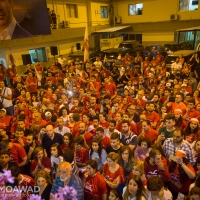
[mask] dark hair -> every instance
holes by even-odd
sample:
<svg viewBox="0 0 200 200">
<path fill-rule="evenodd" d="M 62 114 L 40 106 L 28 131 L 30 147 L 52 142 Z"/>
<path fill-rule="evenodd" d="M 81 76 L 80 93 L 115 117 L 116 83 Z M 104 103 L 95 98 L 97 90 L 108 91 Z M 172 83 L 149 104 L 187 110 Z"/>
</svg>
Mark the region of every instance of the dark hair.
<svg viewBox="0 0 200 200">
<path fill-rule="evenodd" d="M 130 126 L 130 122 L 128 120 L 124 120 L 120 123 L 122 124 L 126 123 L 129 127 Z"/>
<path fill-rule="evenodd" d="M 179 132 L 181 133 L 181 136 L 184 136 L 185 135 L 184 131 L 180 128 L 177 128 L 173 131 L 176 132 L 174 131 Z"/>
<path fill-rule="evenodd" d="M 177 121 L 175 118 L 175 123 L 176 121 L 175 125 L 177 128 L 181 128 L 183 123 L 183 118 L 184 117 L 180 116 Z"/>
<path fill-rule="evenodd" d="M 0 144 L 0 150 L 7 149 L 8 145 L 9 145 L 9 141 L 5 140 L 6 141 L 1 141 Z"/>
<path fill-rule="evenodd" d="M 53 144 L 52 143 L 50 150 L 52 147 L 56 147 L 56 148 L 58 152 L 58 157 L 63 155 L 63 153 L 61 149 L 59 144 L 57 143 Z"/>
<path fill-rule="evenodd" d="M 62 111 L 65 110 L 66 110 L 68 114 L 69 112 L 69 111 L 67 107 L 62 107 L 59 111 L 59 117 L 63 116 L 62 115 Z"/>
<path fill-rule="evenodd" d="M 130 113 L 128 112 L 126 112 L 122 115 L 127 115 L 130 119 Z"/>
<path fill-rule="evenodd" d="M 151 158 L 155 159 L 156 155 L 161 155 L 160 151 L 157 149 L 152 149 L 149 153 L 149 158 Z"/>
<path fill-rule="evenodd" d="M 24 129 L 21 128 L 17 128 L 15 132 L 23 132 L 24 134 Z"/>
<path fill-rule="evenodd" d="M 146 192 L 147 193 L 145 188 L 144 187 L 144 186 L 141 180 L 140 176 L 133 175 L 128 179 L 127 186 L 126 190 L 123 196 L 123 199 L 126 200 L 128 199 L 129 195 L 129 182 L 133 179 L 136 183 L 138 187 L 138 189 L 136 195 L 136 200 L 141 200 L 142 195 L 143 196 L 146 196 Z"/>
<path fill-rule="evenodd" d="M 10 153 L 8 151 L 4 150 L 0 151 L 0 156 L 5 155 L 5 154 L 9 156 L 10 158 Z"/>
<path fill-rule="evenodd" d="M 149 127 L 151 124 L 150 120 L 145 120 L 141 123 L 146 122 L 146 123 Z"/>
<path fill-rule="evenodd" d="M 102 152 L 103 148 L 100 140 L 96 138 L 94 138 L 92 142 L 93 143 L 97 143 L 99 147 L 97 152 L 100 159 L 101 159 L 102 155 Z M 90 158 L 92 158 L 92 156 L 93 152 L 94 152 L 92 148 L 91 147 L 90 154 Z"/>
<path fill-rule="evenodd" d="M 86 163 L 86 166 L 89 165 L 95 170 L 97 171 L 98 169 L 98 165 L 96 161 L 96 160 L 91 159 L 87 161 L 89 162 Z"/>
<path fill-rule="evenodd" d="M 162 179 L 158 176 L 153 176 L 147 179 L 147 189 L 150 191 L 159 191 L 164 187 L 164 183 Z"/>
<path fill-rule="evenodd" d="M 110 100 L 111 99 L 110 95 L 105 95 L 103 99 L 105 100 L 106 99 Z"/>
<path fill-rule="evenodd" d="M 166 158 L 162 145 L 158 143 L 154 143 L 152 146 L 153 150 L 154 149 L 160 150 L 158 151 L 160 152 L 162 157 Z"/>
<path fill-rule="evenodd" d="M 75 122 L 79 122 L 80 120 L 80 114 L 78 113 L 74 113 L 73 115 L 73 119 Z"/>
<path fill-rule="evenodd" d="M 172 120 L 175 121 L 175 116 L 172 114 L 167 114 L 164 119 L 164 121 L 168 120 Z"/>
<path fill-rule="evenodd" d="M 112 189 L 111 188 L 110 193 L 112 192 L 116 197 L 117 198 L 119 198 L 119 200 L 122 200 L 122 197 L 118 189 Z"/>
<path fill-rule="evenodd" d="M 114 120 L 110 120 L 109 123 L 113 123 L 114 125 L 115 127 L 116 125 L 116 121 Z"/>
<path fill-rule="evenodd" d="M 200 198 L 200 188 L 195 185 L 196 186 L 192 188 L 189 193 L 190 197 L 192 195 L 199 195 Z"/>
<path fill-rule="evenodd" d="M 96 132 L 99 132 L 104 133 L 104 131 L 103 127 L 98 127 L 96 130 Z"/>
<path fill-rule="evenodd" d="M 123 164 L 124 162 L 122 157 L 122 153 L 125 153 L 123 152 L 127 150 L 129 154 L 128 158 L 128 162 L 131 162 L 129 161 L 133 160 L 133 156 L 130 148 L 128 145 L 125 145 L 121 147 L 120 150 L 120 157 L 122 158 L 120 158 Z"/>
<path fill-rule="evenodd" d="M 74 139 L 71 133 L 65 133 L 63 136 L 63 140 L 65 136 L 68 137 L 69 141 L 69 146 L 71 150 L 74 148 Z"/>
<path fill-rule="evenodd" d="M 138 144 L 140 147 L 142 142 L 146 142 L 147 143 L 147 147 L 150 148 L 152 145 L 152 143 L 150 139 L 145 137 L 144 137 L 140 139 L 138 143 Z"/>
<path fill-rule="evenodd" d="M 79 145 L 84 146 L 85 142 L 83 138 L 80 136 L 76 136 L 74 139 L 74 143 Z"/>
<path fill-rule="evenodd" d="M 196 135 L 197 135 L 199 128 L 197 124 L 197 127 L 192 131 L 190 126 L 191 122 L 189 122 L 185 130 L 185 136 L 187 136 L 191 134 L 192 133 Z"/>
<path fill-rule="evenodd" d="M 110 137 L 111 140 L 116 139 L 120 140 L 120 136 L 119 133 L 115 132 L 113 132 Z"/>
<path fill-rule="evenodd" d="M 95 116 L 93 117 L 92 118 L 92 122 L 94 120 L 98 120 L 99 122 L 99 116 Z"/>
<path fill-rule="evenodd" d="M 36 140 L 36 135 L 32 133 L 31 133 L 27 135 L 27 137 L 30 136 L 32 136 L 33 140 Z"/>
<path fill-rule="evenodd" d="M 83 114 L 83 116 L 87 116 L 85 117 L 90 118 L 90 115 L 88 113 L 84 113 L 86 114 Z"/>
<path fill-rule="evenodd" d="M 70 149 L 66 149 L 63 153 L 63 159 L 67 162 L 72 163 L 74 160 L 74 152 Z"/>
</svg>

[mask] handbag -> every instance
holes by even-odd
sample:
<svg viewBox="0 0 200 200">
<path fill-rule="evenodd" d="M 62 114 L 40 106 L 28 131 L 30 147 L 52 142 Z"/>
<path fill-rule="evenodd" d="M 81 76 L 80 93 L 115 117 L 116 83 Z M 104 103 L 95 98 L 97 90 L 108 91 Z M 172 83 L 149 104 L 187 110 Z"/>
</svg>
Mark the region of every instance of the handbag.
<svg viewBox="0 0 200 200">
<path fill-rule="evenodd" d="M 4 108 L 3 105 L 4 98 L 1 98 L 0 103 L 0 109 Z M 5 93 L 6 88 L 4 88 L 3 96 Z"/>
</svg>

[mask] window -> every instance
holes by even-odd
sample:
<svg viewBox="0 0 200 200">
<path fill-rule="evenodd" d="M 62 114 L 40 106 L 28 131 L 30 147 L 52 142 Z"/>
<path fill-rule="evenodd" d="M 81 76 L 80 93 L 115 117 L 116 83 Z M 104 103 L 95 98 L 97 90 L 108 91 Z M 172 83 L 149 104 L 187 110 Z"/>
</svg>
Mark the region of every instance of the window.
<svg viewBox="0 0 200 200">
<path fill-rule="evenodd" d="M 198 5 L 199 1 L 197 0 L 180 0 L 179 3 L 179 11 L 184 10 L 191 10 L 189 11 L 194 10 L 198 10 Z"/>
<path fill-rule="evenodd" d="M 32 63 L 33 64 L 39 61 L 40 62 L 47 62 L 46 51 L 44 47 L 42 48 L 33 49 L 29 50 L 29 53 L 31 57 Z"/>
<path fill-rule="evenodd" d="M 101 18 L 108 18 L 108 7 L 106 6 L 100 6 L 100 14 Z"/>
<path fill-rule="evenodd" d="M 143 4 L 129 4 L 128 6 L 128 10 L 129 16 L 138 15 L 142 15 L 143 8 Z"/>
<path fill-rule="evenodd" d="M 75 4 L 66 4 L 67 12 L 67 17 L 70 18 L 78 18 L 78 16 L 77 5 Z"/>
</svg>

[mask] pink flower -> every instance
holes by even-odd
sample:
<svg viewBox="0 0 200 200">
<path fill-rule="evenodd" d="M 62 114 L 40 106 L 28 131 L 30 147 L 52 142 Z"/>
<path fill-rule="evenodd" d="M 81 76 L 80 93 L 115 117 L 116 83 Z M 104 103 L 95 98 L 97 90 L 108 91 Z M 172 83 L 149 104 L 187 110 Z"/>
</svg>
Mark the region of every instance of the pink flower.
<svg viewBox="0 0 200 200">
<path fill-rule="evenodd" d="M 33 195 L 29 195 L 31 196 L 27 199 L 30 200 L 42 200 L 41 197 L 42 196 L 31 194 Z"/>
<path fill-rule="evenodd" d="M 0 183 L 1 185 L 5 185 L 6 182 L 13 183 L 14 183 L 14 176 L 13 178 L 10 170 L 3 170 L 4 173 L 0 174 Z"/>
</svg>

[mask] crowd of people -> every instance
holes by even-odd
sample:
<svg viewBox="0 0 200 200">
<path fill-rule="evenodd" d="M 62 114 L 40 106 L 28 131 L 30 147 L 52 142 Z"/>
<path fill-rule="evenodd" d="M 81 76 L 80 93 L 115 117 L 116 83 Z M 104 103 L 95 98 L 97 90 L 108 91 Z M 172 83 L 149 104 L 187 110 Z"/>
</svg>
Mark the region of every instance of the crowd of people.
<svg viewBox="0 0 200 200">
<path fill-rule="evenodd" d="M 200 112 L 200 94 L 199 73 L 200 65 L 198 55 L 193 55 L 189 62 L 185 62 L 181 54 L 172 65 L 170 69 L 166 67 L 163 56 L 158 52 L 155 57 L 150 53 L 144 58 L 138 54 L 134 57 L 127 54 L 123 58 L 120 54 L 115 62 L 109 62 L 105 56 L 103 62 L 98 56 L 93 64 L 89 59 L 86 63 L 79 60 L 67 59 L 62 56 L 56 59 L 48 69 L 38 62 L 34 66 L 28 65 L 23 75 L 16 74 L 15 66 L 10 66 L 6 73 L 0 67 L 0 173 L 4 170 L 11 170 L 12 176 L 16 178 L 13 185 L 24 186 L 37 186 L 41 189 L 37 194 L 44 200 L 52 199 L 53 195 L 58 192 L 59 187 L 72 186 L 77 192 L 77 200 L 139 200 L 200 199 L 200 132 L 199 128 Z M 22 193 L 22 199 L 26 199 L 31 193 Z M 9 84 L 4 80 L 8 76 Z"/>
</svg>

